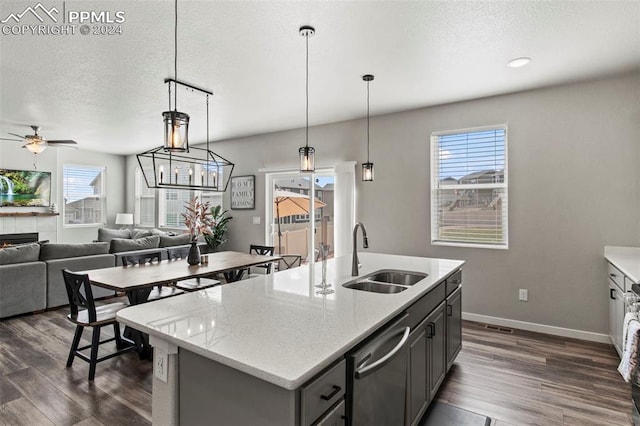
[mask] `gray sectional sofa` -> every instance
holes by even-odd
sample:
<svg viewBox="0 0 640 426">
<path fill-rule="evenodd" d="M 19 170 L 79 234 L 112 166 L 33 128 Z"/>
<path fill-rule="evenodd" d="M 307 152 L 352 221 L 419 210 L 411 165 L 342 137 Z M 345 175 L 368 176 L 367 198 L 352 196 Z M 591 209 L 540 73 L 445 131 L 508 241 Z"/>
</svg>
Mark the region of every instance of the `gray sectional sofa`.
<svg viewBox="0 0 640 426">
<path fill-rule="evenodd" d="M 182 247 L 187 246 L 189 236 L 184 234 L 175 236 L 169 235 L 152 234 L 143 236 L 137 235 L 128 230 L 111 230 L 105 228 L 99 231 L 99 241 L 90 243 L 72 244 L 49 243 L 41 244 L 35 243 L 12 246 L 0 249 L 0 318 L 58 307 L 69 304 L 61 270 L 65 268 L 78 271 L 117 266 L 121 266 L 121 257 L 132 253 L 150 252 L 160 250 L 163 255 L 163 259 L 167 259 L 167 249 L 173 247 Z M 93 286 L 94 297 L 98 298 L 115 295 L 113 291 Z M 201 251 L 206 252 L 206 244 L 199 244 Z"/>
</svg>

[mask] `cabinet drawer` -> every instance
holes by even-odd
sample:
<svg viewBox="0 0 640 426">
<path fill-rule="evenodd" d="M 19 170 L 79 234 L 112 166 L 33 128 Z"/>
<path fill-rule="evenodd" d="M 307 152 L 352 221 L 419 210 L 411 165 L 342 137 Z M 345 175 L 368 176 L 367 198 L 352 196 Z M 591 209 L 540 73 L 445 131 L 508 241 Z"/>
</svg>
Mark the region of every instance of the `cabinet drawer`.
<svg viewBox="0 0 640 426">
<path fill-rule="evenodd" d="M 346 384 L 346 360 L 342 361 L 302 388 L 301 393 L 301 424 L 305 425 L 309 425 L 316 421 L 321 415 L 344 396 Z"/>
<path fill-rule="evenodd" d="M 620 290 L 625 291 L 624 274 L 618 270 L 615 266 L 610 263 L 608 263 L 608 275 L 609 279 L 613 281 Z"/>
<path fill-rule="evenodd" d="M 446 279 L 446 295 L 448 296 L 456 290 L 462 283 L 462 271 L 458 270 Z"/>
<path fill-rule="evenodd" d="M 624 293 L 632 291 L 632 286 L 634 283 L 633 281 L 626 276 L 624 278 Z"/>
<path fill-rule="evenodd" d="M 315 426 L 342 426 L 346 424 L 345 411 L 345 403 L 344 398 L 342 401 L 321 419 L 319 421 Z"/>
</svg>

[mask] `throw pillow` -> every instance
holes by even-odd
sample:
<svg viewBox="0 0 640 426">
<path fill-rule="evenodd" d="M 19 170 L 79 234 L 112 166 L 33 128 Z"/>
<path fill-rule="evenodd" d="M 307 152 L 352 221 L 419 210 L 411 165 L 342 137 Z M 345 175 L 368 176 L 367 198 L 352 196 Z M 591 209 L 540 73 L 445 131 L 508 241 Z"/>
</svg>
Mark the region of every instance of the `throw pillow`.
<svg viewBox="0 0 640 426">
<path fill-rule="evenodd" d="M 153 235 L 151 231 L 152 230 L 134 228 L 131 232 L 131 239 L 137 239 L 150 236 Z"/>
<path fill-rule="evenodd" d="M 103 242 L 109 242 L 115 238 L 127 238 L 127 239 L 131 238 L 131 231 L 128 229 L 120 229 L 98 228 L 98 241 Z"/>
<path fill-rule="evenodd" d="M 181 234 L 176 236 L 160 235 L 160 247 L 169 247 L 189 244 L 191 240 L 189 234 Z"/>
<path fill-rule="evenodd" d="M 156 235 L 157 236 L 150 236 L 137 239 L 134 240 L 130 239 L 123 239 L 115 238 L 111 240 L 110 247 L 110 253 L 116 253 L 140 250 L 154 248 L 158 248 L 160 241 L 160 237 Z"/>
<path fill-rule="evenodd" d="M 108 254 L 109 250 L 109 243 L 105 242 L 96 242 L 94 243 L 53 243 L 43 244 L 40 253 L 40 260 L 47 261 L 45 260 L 61 259 L 104 254 Z"/>
<path fill-rule="evenodd" d="M 37 243 L 30 243 L 32 244 L 27 244 L 15 246 L 11 246 L 0 249 L 0 265 L 22 263 L 38 261 L 40 252 L 40 245 Z"/>
</svg>

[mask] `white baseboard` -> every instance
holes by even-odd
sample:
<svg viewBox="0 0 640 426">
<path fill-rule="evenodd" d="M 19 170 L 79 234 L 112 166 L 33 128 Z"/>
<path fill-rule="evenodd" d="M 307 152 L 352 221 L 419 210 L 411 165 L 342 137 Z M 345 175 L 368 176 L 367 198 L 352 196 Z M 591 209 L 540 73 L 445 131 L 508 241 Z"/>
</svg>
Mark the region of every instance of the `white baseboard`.
<svg viewBox="0 0 640 426">
<path fill-rule="evenodd" d="M 590 341 L 611 344 L 610 338 L 608 334 L 603 334 L 546 325 L 503 318 L 463 312 L 461 317 L 466 320 L 489 324 L 535 332 Z"/>
</svg>

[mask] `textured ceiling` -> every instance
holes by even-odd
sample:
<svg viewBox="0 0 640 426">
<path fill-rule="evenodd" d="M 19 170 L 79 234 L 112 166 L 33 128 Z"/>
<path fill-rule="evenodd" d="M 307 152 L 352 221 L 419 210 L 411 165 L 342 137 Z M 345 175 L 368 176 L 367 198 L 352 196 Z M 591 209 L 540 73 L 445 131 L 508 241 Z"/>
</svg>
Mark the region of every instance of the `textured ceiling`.
<svg viewBox="0 0 640 426">
<path fill-rule="evenodd" d="M 371 111 L 373 115 L 524 90 L 592 78 L 640 68 L 640 1 L 295 1 L 179 1 L 178 79 L 212 90 L 210 130 L 212 141 L 305 126 L 304 70 L 305 44 L 297 29 L 303 24 L 315 25 L 317 34 L 309 40 L 310 62 L 310 125 L 360 118 L 366 114 L 366 86 L 360 76 L 369 72 L 376 76 L 371 85 Z M 173 1 L 65 1 L 64 10 L 125 11 L 121 35 L 68 35 L 0 35 L 0 135 L 30 133 L 29 124 L 42 125 L 41 134 L 50 139 L 75 139 L 82 148 L 120 154 L 134 153 L 162 144 L 161 112 L 168 108 L 167 89 L 162 80 L 173 75 Z M 205 141 L 205 102 L 202 96 L 180 91 L 177 108 L 192 115 L 191 143 Z M 38 1 L 1 1 L 0 21 Z M 534 61 L 523 69 L 506 68 L 508 59 L 529 55 Z M 63 9 L 63 2 L 42 0 L 42 6 Z M 31 16 L 24 16 L 21 22 L 39 23 Z"/>
</svg>

